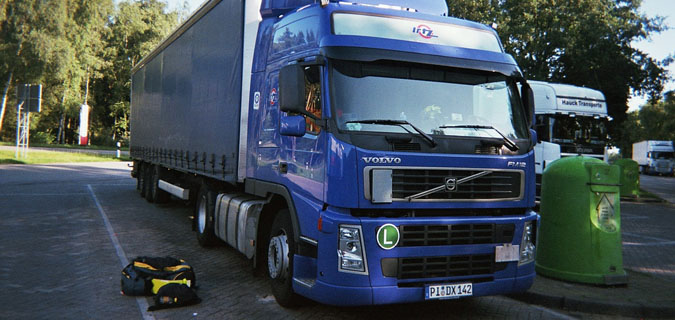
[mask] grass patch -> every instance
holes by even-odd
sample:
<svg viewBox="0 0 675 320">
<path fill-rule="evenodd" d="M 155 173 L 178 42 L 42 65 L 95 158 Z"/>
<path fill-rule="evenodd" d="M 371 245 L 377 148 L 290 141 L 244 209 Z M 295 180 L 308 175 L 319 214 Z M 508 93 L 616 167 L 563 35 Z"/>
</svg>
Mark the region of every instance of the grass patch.
<svg viewBox="0 0 675 320">
<path fill-rule="evenodd" d="M 116 150 L 117 148 L 113 146 L 97 146 L 95 145 L 85 146 L 66 144 L 42 144 L 30 143 L 30 147 L 49 148 L 77 149 L 81 149 L 104 150 Z M 0 146 L 10 146 L 15 147 L 17 143 L 13 142 L 0 142 Z M 121 147 L 120 150 L 125 151 L 129 151 L 129 147 Z"/>
<path fill-rule="evenodd" d="M 87 162 L 121 161 L 129 160 L 124 158 L 120 159 L 115 158 L 111 156 L 86 154 L 82 153 L 39 151 L 29 150 L 26 154 L 25 158 L 20 157 L 16 160 L 15 156 L 15 151 L 5 150 L 0 150 L 0 164 L 35 164 L 58 163 Z"/>
</svg>

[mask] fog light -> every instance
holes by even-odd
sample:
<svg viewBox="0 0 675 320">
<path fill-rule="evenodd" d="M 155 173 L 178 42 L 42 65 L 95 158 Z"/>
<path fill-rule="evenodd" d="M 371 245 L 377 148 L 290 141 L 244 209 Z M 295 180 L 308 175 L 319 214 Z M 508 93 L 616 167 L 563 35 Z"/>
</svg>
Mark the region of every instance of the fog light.
<svg viewBox="0 0 675 320">
<path fill-rule="evenodd" d="M 339 228 L 339 240 L 337 253 L 338 257 L 339 271 L 352 273 L 367 274 L 367 270 L 365 260 L 365 253 L 363 249 L 363 241 L 361 235 L 361 230 L 360 226 L 342 225 Z"/>
<path fill-rule="evenodd" d="M 535 246 L 536 240 L 536 232 L 535 221 L 530 221 L 525 223 L 523 233 L 522 240 L 520 246 L 520 252 L 519 265 L 521 265 L 535 261 L 535 256 L 536 250 Z"/>
</svg>

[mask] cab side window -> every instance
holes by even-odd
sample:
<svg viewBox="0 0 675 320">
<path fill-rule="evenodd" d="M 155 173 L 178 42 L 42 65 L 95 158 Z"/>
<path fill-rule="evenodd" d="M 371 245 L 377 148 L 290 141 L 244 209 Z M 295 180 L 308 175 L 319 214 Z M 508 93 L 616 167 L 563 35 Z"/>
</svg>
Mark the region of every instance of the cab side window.
<svg viewBox="0 0 675 320">
<path fill-rule="evenodd" d="M 320 70 L 318 66 L 312 66 L 305 68 L 305 102 L 306 100 L 305 110 L 313 114 L 318 118 L 322 117 L 321 95 L 320 74 Z M 314 119 L 306 116 L 306 132 L 312 134 L 319 134 L 321 129 Z"/>
</svg>

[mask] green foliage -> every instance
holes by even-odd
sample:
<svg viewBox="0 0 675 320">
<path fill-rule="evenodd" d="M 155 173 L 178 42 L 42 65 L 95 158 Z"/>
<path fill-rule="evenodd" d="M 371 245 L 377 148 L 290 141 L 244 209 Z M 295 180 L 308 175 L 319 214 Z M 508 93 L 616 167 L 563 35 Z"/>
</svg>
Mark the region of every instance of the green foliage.
<svg viewBox="0 0 675 320">
<path fill-rule="evenodd" d="M 671 91 L 665 94 L 665 100 L 658 102 L 651 102 L 643 106 L 639 111 L 635 111 L 628 113 L 626 121 L 622 124 L 621 128 L 622 134 L 625 138 L 620 146 L 624 157 L 630 157 L 633 143 L 645 140 L 666 140 L 675 141 L 675 92 Z"/>
<path fill-rule="evenodd" d="M 30 141 L 31 145 L 36 144 L 50 144 L 54 142 L 55 141 L 55 137 L 54 135 L 47 132 L 39 131 L 34 133 L 30 135 Z"/>
<path fill-rule="evenodd" d="M 110 21 L 105 40 L 106 46 L 103 52 L 106 59 L 110 62 L 101 72 L 101 78 L 96 80 L 94 84 L 94 99 L 103 106 L 94 110 L 95 116 L 94 124 L 99 128 L 106 128 L 99 133 L 108 135 L 109 139 L 101 139 L 102 142 L 128 141 L 129 132 L 129 105 L 131 69 L 135 65 L 167 36 L 170 31 L 178 24 L 179 12 L 166 12 L 166 3 L 155 0 L 144 0 L 133 2 L 121 2 L 117 13 Z"/>
<path fill-rule="evenodd" d="M 486 23 L 497 22 L 499 34 L 507 52 L 513 55 L 528 79 L 565 83 L 598 89 L 605 94 L 610 115 L 615 119 L 610 125 L 610 133 L 615 140 L 622 141 L 623 130 L 619 128 L 626 117 L 627 103 L 631 91 L 649 94 L 654 100 L 658 98 L 668 77 L 665 67 L 671 60 L 656 61 L 647 54 L 630 46 L 633 41 L 647 38 L 651 34 L 660 32 L 666 28 L 661 17 L 650 18 L 639 12 L 641 0 L 454 0 L 448 1 L 450 15 Z"/>
<path fill-rule="evenodd" d="M 1 0 L 0 5 L 0 90 L 2 106 L 0 113 L 0 139 L 10 140 L 15 138 L 15 118 L 12 114 L 15 107 L 14 87 L 21 83 L 43 83 L 43 112 L 32 116 L 31 134 L 43 133 L 45 137 L 53 137 L 60 143 L 76 141 L 80 104 L 87 104 L 93 108 L 90 117 L 90 138 L 113 143 L 128 136 L 130 69 L 136 63 L 162 40 L 178 23 L 179 12 L 167 12 L 166 4 L 157 0 L 137 0 L 120 2 L 116 9 L 111 0 Z M 99 139 L 95 135 L 105 135 Z"/>
</svg>

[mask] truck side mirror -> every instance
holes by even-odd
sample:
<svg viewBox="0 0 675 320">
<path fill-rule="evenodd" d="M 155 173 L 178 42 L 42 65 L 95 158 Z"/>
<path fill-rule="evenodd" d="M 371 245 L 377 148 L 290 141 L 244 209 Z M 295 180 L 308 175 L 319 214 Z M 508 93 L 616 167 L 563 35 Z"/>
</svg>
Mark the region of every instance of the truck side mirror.
<svg viewBox="0 0 675 320">
<path fill-rule="evenodd" d="M 286 112 L 301 114 L 305 114 L 305 84 L 304 67 L 298 64 L 291 64 L 281 68 L 279 76 L 279 94 L 280 110 Z"/>
<path fill-rule="evenodd" d="M 521 96 L 523 100 L 523 104 L 525 107 L 526 116 L 527 120 L 527 128 L 531 128 L 534 122 L 535 113 L 534 108 L 535 108 L 534 95 L 532 88 L 527 83 L 523 83 L 521 90 Z"/>
</svg>

